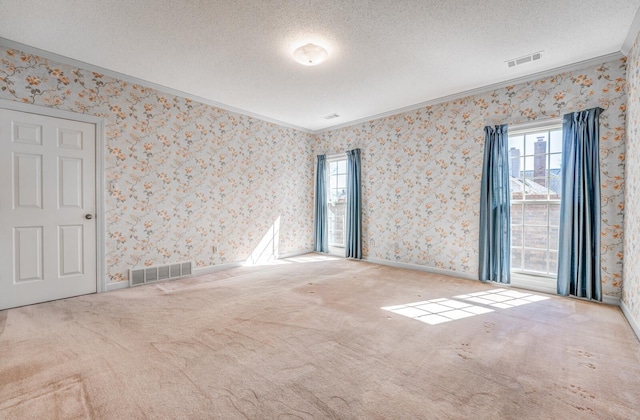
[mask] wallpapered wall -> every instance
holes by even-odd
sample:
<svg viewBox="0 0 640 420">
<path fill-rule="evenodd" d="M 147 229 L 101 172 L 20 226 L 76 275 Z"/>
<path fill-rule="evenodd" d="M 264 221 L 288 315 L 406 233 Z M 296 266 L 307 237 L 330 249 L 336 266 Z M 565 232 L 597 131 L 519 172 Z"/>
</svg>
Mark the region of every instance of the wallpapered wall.
<svg viewBox="0 0 640 420">
<path fill-rule="evenodd" d="M 640 325 L 640 205 L 640 167 L 638 163 L 640 159 L 640 34 L 628 56 L 628 96 L 627 139 L 626 144 L 627 160 L 633 163 L 626 166 L 625 185 L 626 218 L 624 241 L 625 256 L 624 277 L 622 301 L 630 312 L 637 325 Z"/>
<path fill-rule="evenodd" d="M 112 78 L 12 50 L 0 49 L 0 98 L 104 117 L 107 125 L 105 168 L 109 189 L 106 202 L 108 275 L 111 281 L 125 280 L 128 267 L 192 260 L 200 267 L 246 259 L 279 217 L 280 254 L 312 248 L 314 154 L 337 153 L 356 147 L 363 149 L 363 206 L 364 256 L 429 266 L 475 276 L 477 272 L 478 196 L 484 142 L 483 125 L 504 123 L 515 124 L 561 117 L 563 113 L 599 106 L 605 109 L 601 116 L 602 226 L 602 265 L 605 296 L 620 297 L 622 282 L 626 89 L 626 62 L 621 60 L 427 107 L 314 136 Z"/>
<path fill-rule="evenodd" d="M 476 276 L 478 263 L 479 191 L 484 143 L 483 126 L 505 123 L 517 124 L 560 117 L 564 113 L 600 106 L 606 110 L 601 115 L 602 228 L 602 251 L 603 291 L 606 296 L 621 297 L 623 236 L 626 88 L 626 61 L 620 60 L 577 71 L 520 84 L 423 108 L 413 111 L 323 133 L 315 141 L 316 152 L 337 153 L 357 147 L 362 148 L 363 208 L 363 252 L 367 257 L 429 266 Z"/>
<path fill-rule="evenodd" d="M 107 274 L 110 281 L 126 280 L 128 268 L 183 261 L 194 261 L 198 267 L 245 260 L 255 249 L 274 223 L 279 220 L 279 253 L 312 249 L 313 189 L 313 157 L 310 150 L 311 135 L 167 94 L 102 75 L 64 65 L 18 51 L 0 48 L 0 98 L 102 117 L 106 119 L 106 155 L 105 162 L 107 185 L 111 186 L 106 201 L 107 241 Z"/>
</svg>

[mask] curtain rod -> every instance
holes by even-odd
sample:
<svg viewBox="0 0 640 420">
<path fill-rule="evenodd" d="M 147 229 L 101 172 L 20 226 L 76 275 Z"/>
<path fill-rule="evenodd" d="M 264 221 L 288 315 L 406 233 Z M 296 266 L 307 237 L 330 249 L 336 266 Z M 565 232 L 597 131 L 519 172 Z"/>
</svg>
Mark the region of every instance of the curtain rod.
<svg viewBox="0 0 640 420">
<path fill-rule="evenodd" d="M 510 134 L 521 131 L 527 131 L 538 128 L 543 128 L 551 127 L 562 126 L 562 117 L 557 117 L 548 119 L 532 121 L 528 122 L 515 124 L 511 124 L 507 122 L 508 128 Z M 485 124 L 485 126 L 490 125 L 488 126 L 501 125 L 506 123 L 502 123 L 500 124 Z"/>
<path fill-rule="evenodd" d="M 332 159 L 344 157 L 346 158 L 347 154 L 347 152 L 341 152 L 343 153 L 331 154 L 332 155 L 326 154 L 326 158 L 327 160 Z"/>
</svg>

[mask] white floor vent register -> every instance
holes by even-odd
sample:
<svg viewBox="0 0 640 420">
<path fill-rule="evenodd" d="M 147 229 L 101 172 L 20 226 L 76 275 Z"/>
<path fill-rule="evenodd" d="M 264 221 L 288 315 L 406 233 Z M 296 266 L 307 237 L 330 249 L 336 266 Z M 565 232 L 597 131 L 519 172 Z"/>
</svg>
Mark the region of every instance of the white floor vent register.
<svg viewBox="0 0 640 420">
<path fill-rule="evenodd" d="M 130 286 L 136 286 L 159 281 L 178 278 L 190 275 L 192 274 L 192 262 L 183 262 L 179 263 L 138 269 L 129 269 L 129 280 Z"/>
</svg>

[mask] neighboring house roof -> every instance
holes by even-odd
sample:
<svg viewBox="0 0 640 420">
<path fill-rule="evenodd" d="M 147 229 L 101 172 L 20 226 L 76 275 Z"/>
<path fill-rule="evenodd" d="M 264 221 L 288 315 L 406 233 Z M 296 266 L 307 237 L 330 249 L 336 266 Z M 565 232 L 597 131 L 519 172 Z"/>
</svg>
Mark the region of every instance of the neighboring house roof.
<svg viewBox="0 0 640 420">
<path fill-rule="evenodd" d="M 529 179 L 524 180 L 511 177 L 510 189 L 512 193 L 519 193 L 523 192 L 530 195 L 547 195 L 547 187 L 541 185 Z"/>
<path fill-rule="evenodd" d="M 524 172 L 525 179 L 511 177 L 511 192 L 524 192 L 527 194 L 547 194 L 547 187 L 538 183 L 533 181 L 533 170 L 525 171 Z M 550 194 L 560 194 L 561 190 L 561 171 L 560 167 L 555 169 L 550 169 L 549 172 L 550 177 L 548 179 Z"/>
</svg>

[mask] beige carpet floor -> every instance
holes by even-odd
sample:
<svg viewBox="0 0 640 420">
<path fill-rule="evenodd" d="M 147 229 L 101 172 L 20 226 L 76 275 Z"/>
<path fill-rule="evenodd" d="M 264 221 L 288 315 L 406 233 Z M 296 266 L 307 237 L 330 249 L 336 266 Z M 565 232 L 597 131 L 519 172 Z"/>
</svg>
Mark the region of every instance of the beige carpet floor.
<svg viewBox="0 0 640 420">
<path fill-rule="evenodd" d="M 0 311 L 0 419 L 96 418 L 113 419 L 161 418 L 280 419 L 340 418 L 387 419 L 631 419 L 640 417 L 640 344 L 617 307 L 511 289 L 500 291 L 495 285 L 341 259 L 325 259 L 313 254 L 270 266 L 237 268 L 209 275 Z"/>
</svg>

